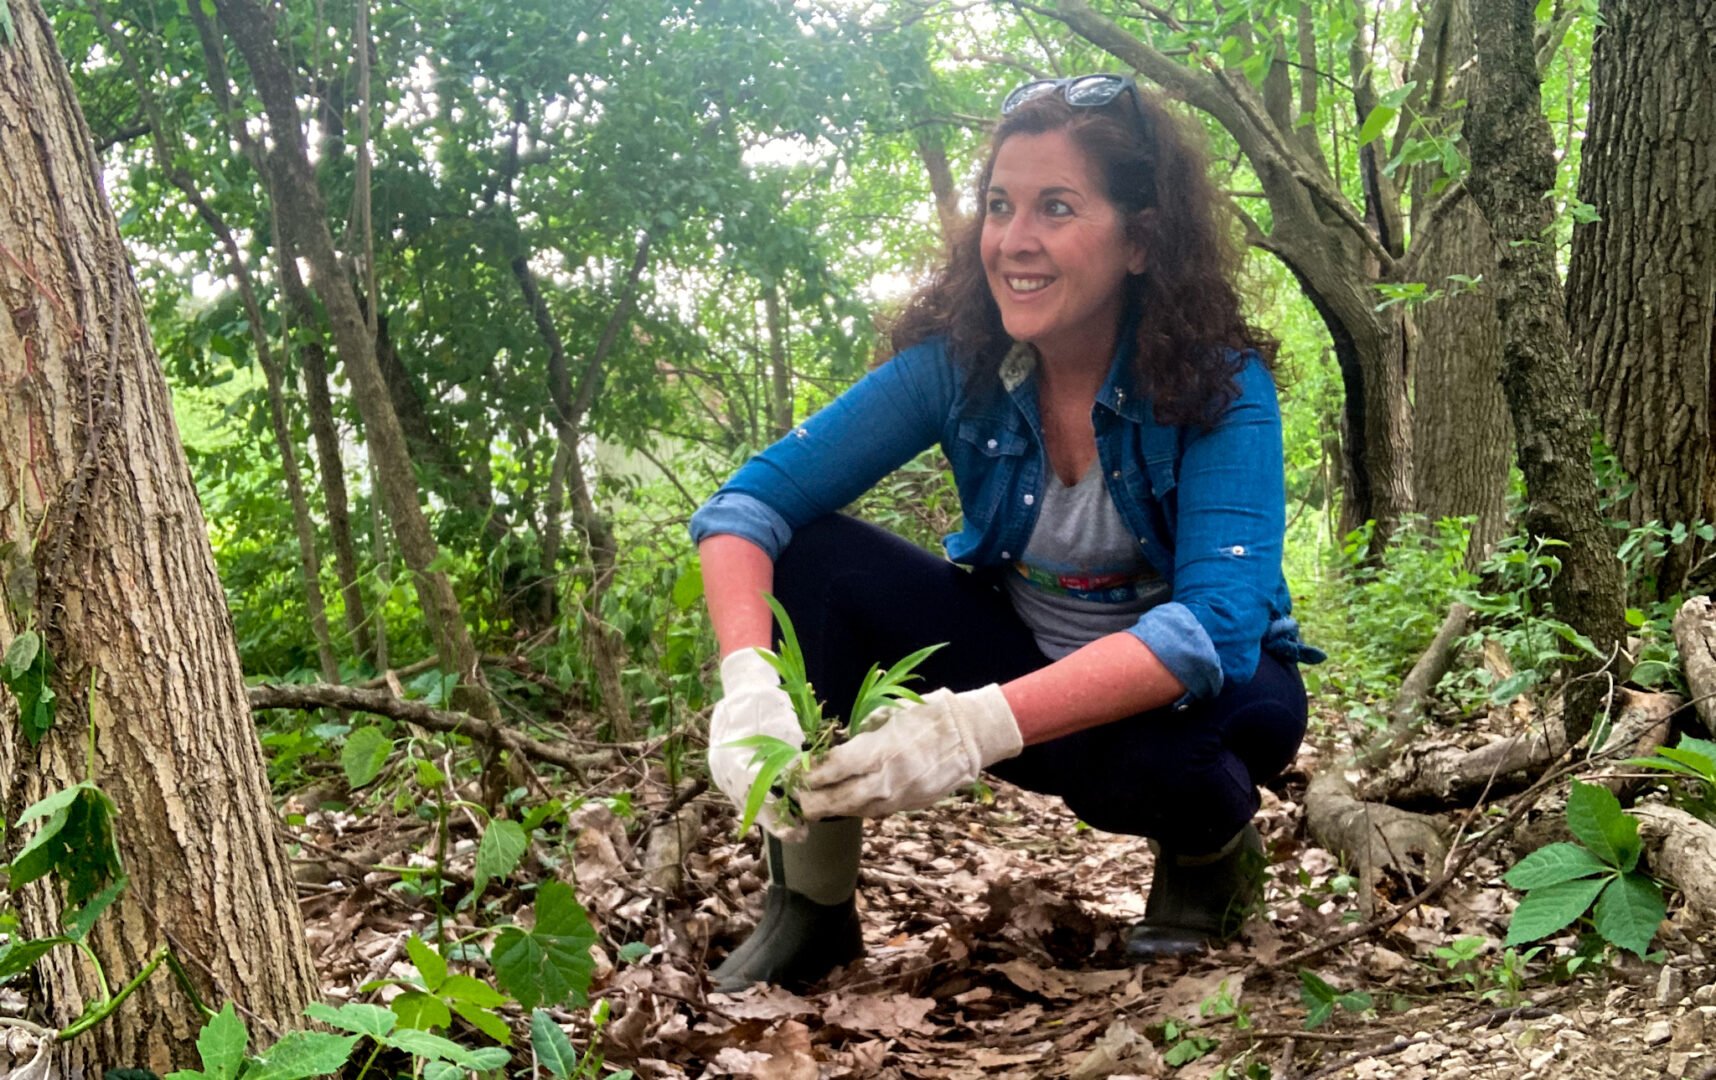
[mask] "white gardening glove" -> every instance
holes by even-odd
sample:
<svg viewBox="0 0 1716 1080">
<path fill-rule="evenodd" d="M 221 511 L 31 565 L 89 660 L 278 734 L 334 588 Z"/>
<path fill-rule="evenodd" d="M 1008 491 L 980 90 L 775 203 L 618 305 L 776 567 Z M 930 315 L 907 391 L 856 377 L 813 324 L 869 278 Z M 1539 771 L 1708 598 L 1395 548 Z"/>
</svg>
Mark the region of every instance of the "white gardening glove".
<svg viewBox="0 0 1716 1080">
<path fill-rule="evenodd" d="M 723 660 L 720 667 L 723 697 L 715 707 L 710 720 L 708 760 L 712 781 L 743 812 L 750 790 L 760 768 L 753 761 L 756 750 L 729 745 L 753 735 L 769 735 L 802 748 L 805 738 L 789 696 L 780 687 L 780 675 L 756 649 L 738 649 Z M 805 826 L 788 827 L 777 818 L 774 796 L 770 796 L 757 817 L 764 829 L 790 843 L 804 839 Z"/>
<path fill-rule="evenodd" d="M 808 820 L 832 817 L 881 817 L 901 810 L 927 807 L 958 787 L 975 781 L 983 768 L 1021 753 L 1023 742 L 1019 727 L 999 686 L 991 684 L 980 689 L 959 693 L 944 689 L 925 695 L 923 703 L 884 710 L 871 722 L 868 730 L 830 751 L 822 761 L 808 770 L 797 797 Z"/>
</svg>

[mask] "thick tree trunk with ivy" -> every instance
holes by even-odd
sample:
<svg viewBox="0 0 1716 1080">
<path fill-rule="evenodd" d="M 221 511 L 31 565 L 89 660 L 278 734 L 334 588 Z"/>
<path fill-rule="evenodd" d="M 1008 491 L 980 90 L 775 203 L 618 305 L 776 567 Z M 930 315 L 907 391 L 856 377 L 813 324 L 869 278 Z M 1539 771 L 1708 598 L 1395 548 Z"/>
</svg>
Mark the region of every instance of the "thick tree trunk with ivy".
<svg viewBox="0 0 1716 1080">
<path fill-rule="evenodd" d="M 37 748 L 20 731 L 16 699 L 0 693 L 0 807 L 10 822 L 27 804 L 84 778 L 86 725 L 93 724 L 95 778 L 120 808 L 117 830 L 130 888 L 98 924 L 92 940 L 114 987 L 138 973 L 157 946 L 171 943 L 209 1001 L 231 998 L 277 1029 L 294 1021 L 317 987 L 288 867 L 279 839 L 224 599 L 146 322 L 111 212 L 99 190 L 99 167 L 45 16 L 34 0 L 12 1 L 16 39 L 0 42 L 0 382 L 0 546 L 5 567 L 0 643 L 31 627 L 42 631 L 56 664 L 57 722 Z M 201 1014 L 162 970 L 108 1020 L 62 1048 L 58 1064 L 67 1075 L 97 1075 L 103 1067 L 139 1065 L 162 1071 L 192 1063 Z M 99 993 L 91 969 L 63 947 L 38 964 L 39 986 L 49 1020 L 68 1023 Z M 61 892 L 49 879 L 19 890 L 23 934 L 37 938 L 60 931 Z"/>
<path fill-rule="evenodd" d="M 1499 0 L 1473 10 L 1480 64 L 1465 127 L 1471 154 L 1470 189 L 1498 245 L 1495 297 L 1504 336 L 1502 381 L 1515 425 L 1519 461 L 1527 488 L 1526 528 L 1532 536 L 1563 540 L 1562 569 L 1550 586 L 1555 615 L 1588 637 L 1604 657 L 1618 650 L 1625 627 L 1619 565 L 1598 508 L 1582 382 L 1570 352 L 1562 291 L 1554 263 L 1551 210 L 1546 198 L 1554 182 L 1553 143 L 1542 110 L 1532 37 L 1533 0 Z M 1600 679 L 1575 679 L 1569 686 L 1564 720 L 1570 742 L 1584 736 L 1608 686 Z"/>
<path fill-rule="evenodd" d="M 1577 353 L 1601 433 L 1637 489 L 1624 504 L 1624 517 L 1632 523 L 1716 521 L 1716 430 L 1711 416 L 1716 384 L 1716 150 L 1716 0 L 1606 0 L 1593 47 L 1589 122 L 1582 152 L 1579 195 L 1599 217 L 1575 229 L 1568 283 L 1568 313 Z M 1688 571 L 1711 546 L 1694 539 L 1671 549 L 1657 569 L 1657 598 L 1668 598 L 1683 587 Z"/>
</svg>

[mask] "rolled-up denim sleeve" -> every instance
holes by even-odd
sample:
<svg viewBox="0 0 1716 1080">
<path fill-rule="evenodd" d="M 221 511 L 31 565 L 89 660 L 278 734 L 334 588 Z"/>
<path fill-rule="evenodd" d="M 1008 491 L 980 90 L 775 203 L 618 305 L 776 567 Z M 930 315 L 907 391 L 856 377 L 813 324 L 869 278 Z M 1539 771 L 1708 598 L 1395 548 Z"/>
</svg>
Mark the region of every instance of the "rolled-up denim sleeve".
<svg viewBox="0 0 1716 1080">
<path fill-rule="evenodd" d="M 939 342 L 929 342 L 901 352 L 742 466 L 726 484 L 691 517 L 690 530 L 694 544 L 716 533 L 742 536 L 777 558 L 798 527 L 848 505 L 897 468 L 939 440 L 953 401 L 957 379 Z"/>
<path fill-rule="evenodd" d="M 1285 489 L 1280 416 L 1273 379 L 1261 362 L 1253 357 L 1238 374 L 1240 394 L 1211 430 L 1192 432 L 1181 457 L 1176 488 L 1177 512 L 1172 600 L 1144 613 L 1130 631 L 1151 649 L 1194 698 L 1209 698 L 1219 693 L 1225 681 L 1246 682 L 1254 675 L 1270 617 L 1270 598 L 1280 578 L 1285 519 Z"/>
</svg>

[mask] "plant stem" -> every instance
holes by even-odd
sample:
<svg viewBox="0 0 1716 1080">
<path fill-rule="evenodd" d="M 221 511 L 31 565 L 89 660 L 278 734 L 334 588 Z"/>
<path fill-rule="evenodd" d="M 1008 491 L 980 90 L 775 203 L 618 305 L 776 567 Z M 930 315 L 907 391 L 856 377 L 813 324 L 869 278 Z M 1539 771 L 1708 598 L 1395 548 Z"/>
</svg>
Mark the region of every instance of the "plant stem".
<svg viewBox="0 0 1716 1080">
<path fill-rule="evenodd" d="M 129 995 L 150 978 L 166 958 L 170 950 L 167 946 L 161 946 L 156 951 L 147 965 L 129 982 L 123 986 L 117 996 L 103 1002 L 58 1033 L 58 1039 L 63 1042 L 106 1020 Z"/>
<path fill-rule="evenodd" d="M 96 726 L 95 719 L 95 700 L 98 669 L 92 665 L 90 673 L 90 682 L 86 705 L 88 714 L 86 752 L 86 782 L 95 787 L 96 780 L 95 759 Z"/>
<path fill-rule="evenodd" d="M 97 977 L 101 998 L 104 1003 L 111 998 L 111 993 L 105 976 L 103 967 L 95 954 L 84 940 L 77 940 L 76 945 L 83 951 L 90 962 Z"/>
</svg>

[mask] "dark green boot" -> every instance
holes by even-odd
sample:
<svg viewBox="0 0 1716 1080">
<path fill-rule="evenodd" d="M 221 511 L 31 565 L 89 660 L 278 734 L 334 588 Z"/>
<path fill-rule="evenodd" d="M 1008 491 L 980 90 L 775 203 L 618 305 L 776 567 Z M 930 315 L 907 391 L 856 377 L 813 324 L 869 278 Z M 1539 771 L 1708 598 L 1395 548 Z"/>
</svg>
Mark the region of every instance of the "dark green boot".
<svg viewBox="0 0 1716 1080">
<path fill-rule="evenodd" d="M 711 973 L 712 990 L 722 993 L 735 993 L 758 981 L 802 988 L 863 954 L 861 929 L 855 906 L 855 893 L 861 845 L 862 819 L 852 818 L 810 823 L 806 841 L 790 845 L 765 832 L 770 879 L 763 914 L 752 934 Z"/>
<path fill-rule="evenodd" d="M 1184 957 L 1201 952 L 1209 944 L 1233 937 L 1261 899 L 1266 864 L 1259 833 L 1250 823 L 1216 853 L 1200 856 L 1175 855 L 1152 842 L 1157 864 L 1146 905 L 1145 920 L 1129 932 L 1124 946 L 1129 959 L 1145 961 Z"/>
</svg>

